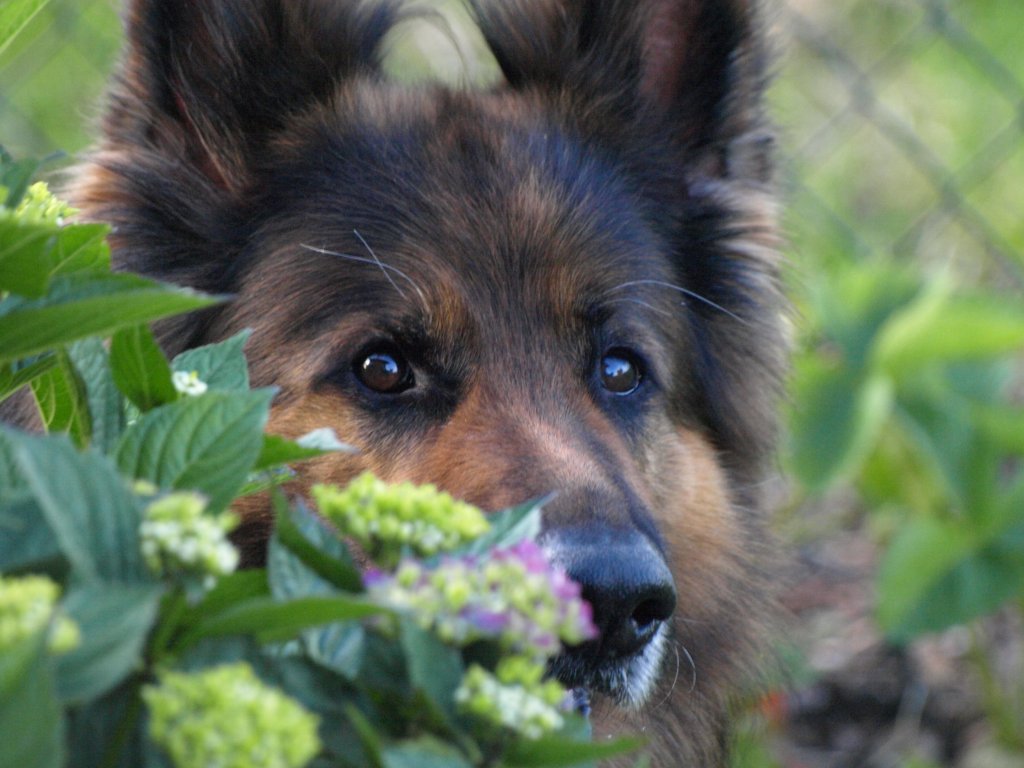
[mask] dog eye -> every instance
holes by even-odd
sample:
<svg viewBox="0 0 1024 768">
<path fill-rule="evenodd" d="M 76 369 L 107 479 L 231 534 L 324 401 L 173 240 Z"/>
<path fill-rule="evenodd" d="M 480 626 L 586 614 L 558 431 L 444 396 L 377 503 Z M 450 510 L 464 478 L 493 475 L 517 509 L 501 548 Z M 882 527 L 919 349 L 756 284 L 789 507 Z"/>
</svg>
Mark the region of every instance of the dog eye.
<svg viewBox="0 0 1024 768">
<path fill-rule="evenodd" d="M 628 350 L 617 348 L 609 351 L 603 356 L 600 362 L 600 374 L 602 386 L 607 390 L 617 395 L 626 395 L 631 394 L 637 390 L 643 378 L 640 364 L 634 354 Z"/>
<path fill-rule="evenodd" d="M 375 392 L 382 394 L 397 394 L 411 388 L 415 382 L 411 367 L 399 352 L 388 346 L 362 353 L 354 362 L 354 373 L 361 383 Z"/>
</svg>

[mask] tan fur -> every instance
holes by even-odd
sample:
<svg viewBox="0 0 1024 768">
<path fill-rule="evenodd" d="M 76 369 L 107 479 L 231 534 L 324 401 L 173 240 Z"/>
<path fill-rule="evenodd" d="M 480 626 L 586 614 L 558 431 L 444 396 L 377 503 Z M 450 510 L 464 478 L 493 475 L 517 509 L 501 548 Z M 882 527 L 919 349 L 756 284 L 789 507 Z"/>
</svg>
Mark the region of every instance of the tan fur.
<svg viewBox="0 0 1024 768">
<path fill-rule="evenodd" d="M 778 228 L 771 177 L 771 132 L 763 117 L 766 47 L 755 0 L 470 0 L 482 33 L 502 69 L 505 82 L 485 91 L 395 86 L 380 75 L 380 43 L 398 19 L 394 7 L 337 0 L 127 0 L 127 52 L 112 87 L 100 146 L 77 170 L 70 195 L 86 219 L 110 221 L 116 265 L 236 299 L 225 307 L 162 324 L 159 336 L 171 353 L 252 328 L 248 351 L 254 385 L 278 387 L 269 430 L 292 437 L 327 426 L 359 451 L 310 462 L 290 490 L 301 493 L 313 482 L 342 483 L 367 468 L 386 480 L 429 481 L 490 510 L 556 492 L 544 511 L 548 531 L 585 529 L 642 541 L 632 552 L 670 565 L 678 598 L 660 676 L 643 710 L 629 712 L 598 696 L 594 719 L 597 735 L 638 731 L 651 737 L 654 768 L 717 768 L 725 763 L 729 697 L 758 663 L 772 600 L 761 485 L 776 439 L 776 406 L 789 345 L 779 278 Z M 382 339 L 414 362 L 419 378 L 415 391 L 396 397 L 373 394 L 353 377 L 361 353 Z M 637 353 L 646 383 L 632 401 L 601 389 L 601 356 L 621 348 Z M 259 563 L 271 523 L 265 497 L 244 500 L 246 557 Z"/>
</svg>

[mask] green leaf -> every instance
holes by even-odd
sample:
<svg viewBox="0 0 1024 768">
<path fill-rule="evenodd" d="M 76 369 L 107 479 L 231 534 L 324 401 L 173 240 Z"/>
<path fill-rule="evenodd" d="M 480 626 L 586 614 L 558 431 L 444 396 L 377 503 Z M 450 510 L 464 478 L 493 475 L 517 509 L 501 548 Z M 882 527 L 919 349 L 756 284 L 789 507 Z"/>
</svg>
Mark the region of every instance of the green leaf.
<svg viewBox="0 0 1024 768">
<path fill-rule="evenodd" d="M 104 335 L 145 322 L 210 306 L 220 300 L 185 289 L 170 287 L 133 275 L 118 273 L 89 279 L 61 277 L 55 280 L 48 297 L 36 301 L 6 302 L 7 311 L 0 316 L 0 363 L 42 353 L 65 344 L 95 335 Z"/>
<path fill-rule="evenodd" d="M 0 745 L 0 768 L 61 768 L 64 763 L 64 726 L 61 708 L 56 695 L 53 665 L 46 651 L 45 633 L 41 632 L 6 647 L 0 655 Z"/>
<path fill-rule="evenodd" d="M 196 371 L 200 380 L 213 390 L 247 390 L 249 386 L 248 367 L 243 348 L 251 333 L 248 329 L 224 341 L 188 350 L 175 357 L 171 367 L 176 371 L 189 372 Z"/>
<path fill-rule="evenodd" d="M 914 448 L 920 473 L 937 491 L 941 512 L 953 512 L 980 519 L 991 513 L 991 495 L 997 487 L 1002 460 L 992 442 L 984 439 L 972 419 L 974 410 L 956 393 L 940 382 L 935 387 L 919 392 L 904 385 L 899 404 L 895 407 L 893 422 L 905 432 Z"/>
<path fill-rule="evenodd" d="M 460 651 L 444 644 L 435 634 L 422 629 L 410 618 L 404 617 L 400 622 L 399 640 L 406 658 L 409 680 L 413 687 L 423 693 L 435 712 L 442 717 L 447 725 L 454 726 L 457 716 L 454 694 L 461 682 L 464 671 Z"/>
<path fill-rule="evenodd" d="M 425 737 L 412 741 L 407 741 L 384 747 L 381 752 L 381 759 L 385 768 L 470 768 L 470 764 L 462 753 L 453 746 L 432 738 Z"/>
<path fill-rule="evenodd" d="M 33 159 L 23 159 L 16 162 L 0 145 L 0 187 L 4 187 L 7 191 L 6 199 L 0 199 L 0 207 L 5 207 L 11 209 L 17 207 L 30 184 L 32 178 L 41 163 Z M 18 16 L 18 4 L 10 5 L 10 10 L 5 6 L 0 8 L 0 30 L 6 28 L 8 33 L 0 32 L 0 54 L 20 27 L 15 28 L 16 23 L 12 23 L 8 26 L 4 24 L 5 14 L 10 13 Z M 19 0 L 21 5 L 37 3 L 42 6 L 48 0 Z M 11 21 L 15 20 L 13 15 Z"/>
<path fill-rule="evenodd" d="M 492 549 L 510 547 L 526 539 L 536 539 L 541 530 L 542 506 L 553 498 L 553 494 L 495 513 L 487 518 L 490 526 L 488 531 L 456 553 L 476 556 L 483 555 Z"/>
<path fill-rule="evenodd" d="M 53 565 L 59 566 L 61 551 L 57 540 L 34 498 L 26 496 L 0 502 L 0 573 L 8 573 L 31 569 L 37 572 Z"/>
<path fill-rule="evenodd" d="M 111 253 L 106 238 L 112 229 L 107 224 L 76 224 L 61 226 L 54 249 L 50 255 L 51 277 L 90 274 L 95 277 L 101 277 L 110 271 L 111 263 Z"/>
<path fill-rule="evenodd" d="M 976 407 L 972 414 L 972 421 L 980 430 L 987 440 L 991 440 L 1000 451 L 1017 456 L 1024 456 L 1024 410 L 1006 405 L 993 404 Z"/>
<path fill-rule="evenodd" d="M 63 225 L 49 221 L 25 220 L 9 215 L 0 217 L 0 291 L 7 290 L 24 297 L 39 298 L 43 296 L 54 277 L 93 272 L 95 277 L 110 272 L 110 251 L 105 239 L 110 227 L 101 224 Z"/>
<path fill-rule="evenodd" d="M 309 629 L 302 633 L 302 641 L 310 659 L 322 666 L 339 673 L 347 679 L 355 679 L 361 669 L 366 633 L 361 624 L 353 622 L 345 622 Z M 274 597 L 280 601 L 316 595 L 339 595 L 338 588 L 322 578 L 299 559 L 279 538 L 279 525 L 268 547 L 268 569 L 269 581 Z"/>
<path fill-rule="evenodd" d="M 308 630 L 303 634 L 303 642 L 307 654 L 312 661 L 321 666 L 334 671 L 348 680 L 355 680 L 359 675 L 364 664 L 366 644 L 368 640 L 367 630 L 360 623 L 349 622 L 332 624 Z"/>
<path fill-rule="evenodd" d="M 310 568 L 290 549 L 282 543 L 279 533 L 279 524 L 268 545 L 267 566 L 268 581 L 272 593 L 275 598 L 282 600 L 312 595 L 330 595 L 339 593 L 338 588 L 320 576 Z"/>
<path fill-rule="evenodd" d="M 159 762 L 147 762 L 143 752 L 145 748 L 154 749 L 152 741 L 143 737 L 143 719 L 137 719 L 133 728 L 125 732 L 133 710 L 141 705 L 138 680 L 131 679 L 99 698 L 68 709 L 68 744 L 73 746 L 68 757 L 67 768 L 171 768 L 167 764 Z"/>
<path fill-rule="evenodd" d="M 91 436 L 91 425 L 87 394 L 85 384 L 71 360 L 69 352 L 61 348 L 55 355 L 56 365 L 33 381 L 32 388 L 42 422 L 48 432 L 67 432 L 78 447 L 83 447 L 88 444 Z"/>
<path fill-rule="evenodd" d="M 255 472 L 265 471 L 277 467 L 322 456 L 341 451 L 352 453 L 355 449 L 339 441 L 333 430 L 320 428 L 294 441 L 275 435 L 266 435 L 260 455 L 254 467 Z"/>
<path fill-rule="evenodd" d="M 1024 312 L 1019 301 L 1007 300 L 995 295 L 979 297 L 953 296 L 948 281 L 937 280 L 910 305 L 892 316 L 879 332 L 873 352 L 874 364 L 895 375 L 902 375 L 928 364 L 972 360 L 986 360 L 1024 349 Z"/>
<path fill-rule="evenodd" d="M 852 370 L 861 370 L 867 367 L 879 331 L 894 313 L 898 312 L 920 292 L 919 281 L 915 276 L 876 262 L 865 262 L 854 265 L 846 264 L 835 273 L 824 275 L 812 286 L 813 312 L 830 349 L 834 350 Z"/>
<path fill-rule="evenodd" d="M 13 39 L 49 0 L 5 0 L 0 6 L 0 54 Z"/>
<path fill-rule="evenodd" d="M 602 743 L 586 743 L 555 734 L 535 740 L 520 739 L 513 743 L 507 751 L 503 765 L 509 768 L 559 768 L 571 766 L 579 766 L 635 751 L 644 745 L 644 740 L 639 738 L 621 738 L 614 741 Z"/>
<path fill-rule="evenodd" d="M 114 380 L 118 388 L 140 411 L 144 412 L 179 399 L 179 394 L 172 383 L 171 368 L 150 329 L 143 324 L 116 332 L 111 340 L 110 361 Z"/>
<path fill-rule="evenodd" d="M 1006 498 L 999 516 L 983 528 L 969 525 L 967 521 L 948 522 L 931 519 L 912 520 L 900 530 L 886 554 L 879 570 L 878 593 L 878 619 L 890 639 L 902 642 L 928 632 L 938 631 L 992 612 L 1009 599 L 1024 595 L 1024 571 L 1021 567 L 1021 553 L 1024 549 L 1024 495 L 1024 491 Z"/>
<path fill-rule="evenodd" d="M 383 753 L 384 745 L 381 737 L 367 718 L 355 706 L 349 705 L 345 707 L 345 713 L 359 738 L 362 747 L 374 768 L 383 768 Z"/>
<path fill-rule="evenodd" d="M 65 703 L 84 702 L 102 695 L 116 686 L 141 664 L 146 638 L 156 619 L 160 600 L 164 590 L 161 584 L 133 585 L 110 583 L 93 583 L 73 588 L 63 602 L 63 608 L 78 624 L 81 631 L 81 643 L 76 649 L 60 657 L 57 664 L 57 678 L 60 697 Z"/>
<path fill-rule="evenodd" d="M 186 624 L 193 624 L 205 617 L 213 616 L 242 602 L 253 598 L 270 596 L 266 570 L 260 569 L 246 569 L 229 574 L 218 579 L 215 585 L 189 613 L 190 618 L 186 619 Z"/>
<path fill-rule="evenodd" d="M 347 585 L 350 579 L 361 588 L 358 572 L 351 560 L 346 546 L 306 509 L 295 510 L 295 520 L 280 498 L 275 500 L 277 526 L 268 548 L 268 571 L 270 584 L 275 598 L 282 600 L 313 595 L 338 595 L 339 587 L 313 570 L 288 546 L 282 541 L 282 529 L 287 531 L 285 535 L 298 549 L 318 563 L 334 578 L 339 570 L 345 574 L 343 580 Z M 316 663 L 341 674 L 347 679 L 356 679 L 363 662 L 366 633 L 362 625 L 353 622 L 332 624 L 307 630 L 303 634 L 302 639 L 308 655 Z"/>
<path fill-rule="evenodd" d="M 282 495 L 274 497 L 275 519 L 275 529 L 274 538 L 290 550 L 313 573 L 339 590 L 358 593 L 363 591 L 362 577 L 347 547 L 333 528 L 299 502 L 290 510 Z"/>
<path fill-rule="evenodd" d="M 57 226 L 46 222 L 31 222 L 0 216 L 0 292 L 9 291 L 24 296 L 36 298 L 42 296 L 48 287 L 51 275 L 51 265 L 48 255 L 57 236 Z"/>
<path fill-rule="evenodd" d="M 279 642 L 292 639 L 308 628 L 333 622 L 355 620 L 391 612 L 386 609 L 352 596 L 337 595 L 333 596 L 314 596 L 283 602 L 270 598 L 253 598 L 202 620 L 181 639 L 178 646 L 179 650 L 187 648 L 203 638 L 227 636 L 241 634 L 252 635 L 264 642 Z"/>
<path fill-rule="evenodd" d="M 117 461 L 122 471 L 133 478 L 149 480 L 161 488 L 198 490 L 209 497 L 210 507 L 215 510 L 227 507 L 243 484 L 261 449 L 273 390 L 264 389 L 250 392 L 210 392 L 159 407 L 145 414 L 126 431 L 117 452 Z"/>
<path fill-rule="evenodd" d="M 16 499 L 29 493 L 29 486 L 22 476 L 21 471 L 14 457 L 14 442 L 9 438 L 22 433 L 0 422 L 0 503 Z"/>
<path fill-rule="evenodd" d="M 105 454 L 113 453 L 125 426 L 123 401 L 112 377 L 108 354 L 102 341 L 96 337 L 71 344 L 68 348 L 68 354 L 84 385 L 90 425 L 90 444 Z"/>
<path fill-rule="evenodd" d="M 151 578 L 142 560 L 138 530 L 141 518 L 139 505 L 108 458 L 91 451 L 78 453 L 65 437 L 42 437 L 7 431 L 4 436 L 13 449 L 14 458 L 34 497 L 78 577 L 86 581 L 104 580 L 108 581 L 149 582 Z"/>
<path fill-rule="evenodd" d="M 0 366 L 0 403 L 23 386 L 29 384 L 35 379 L 53 369 L 58 363 L 57 356 L 49 354 L 26 365 L 16 368 L 12 365 Z"/>
<path fill-rule="evenodd" d="M 901 626 L 921 599 L 970 549 L 970 531 L 960 529 L 952 524 L 929 518 L 909 520 L 900 530 L 887 551 L 879 570 L 878 583 L 878 620 L 889 636 L 895 638 L 905 636 L 908 630 Z"/>
<path fill-rule="evenodd" d="M 797 362 L 793 388 L 790 445 L 791 464 L 794 472 L 801 482 L 812 491 L 820 491 L 857 472 L 875 444 L 883 427 L 890 415 L 894 396 L 892 382 L 884 376 L 874 376 L 864 379 L 844 366 L 830 363 L 815 357 L 807 357 Z"/>
</svg>

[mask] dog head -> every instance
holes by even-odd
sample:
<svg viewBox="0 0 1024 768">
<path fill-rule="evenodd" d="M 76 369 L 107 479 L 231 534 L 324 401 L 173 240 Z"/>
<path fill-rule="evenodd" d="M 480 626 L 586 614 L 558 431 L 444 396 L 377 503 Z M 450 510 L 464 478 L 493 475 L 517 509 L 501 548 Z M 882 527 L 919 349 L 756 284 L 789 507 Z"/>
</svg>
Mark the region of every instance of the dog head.
<svg viewBox="0 0 1024 768">
<path fill-rule="evenodd" d="M 542 543 L 583 587 L 594 608 L 602 637 L 560 657 L 553 670 L 566 684 L 594 691 L 619 708 L 598 708 L 599 723 L 647 726 L 663 741 L 665 764 L 709 764 L 718 753 L 725 702 L 757 643 L 765 599 L 758 489 L 774 437 L 774 413 L 785 349 L 770 176 L 770 139 L 761 114 L 765 55 L 752 0 L 477 0 L 474 15 L 505 77 L 502 85 L 479 91 L 389 84 L 380 73 L 381 40 L 395 21 L 395 4 L 315 0 L 134 0 L 127 14 L 128 48 L 110 98 L 102 144 L 80 169 L 72 198 L 87 216 L 112 222 L 119 265 L 204 290 L 236 294 L 229 306 L 165 325 L 162 336 L 171 349 L 217 339 L 245 326 L 254 330 L 248 351 L 255 382 L 279 386 L 271 428 L 289 436 L 328 425 L 361 452 L 314 463 L 302 480 L 342 483 L 366 468 L 385 479 L 432 482 L 489 510 L 549 494 Z M 266 516 L 251 508 L 246 523 L 257 544 L 266 534 Z"/>
</svg>

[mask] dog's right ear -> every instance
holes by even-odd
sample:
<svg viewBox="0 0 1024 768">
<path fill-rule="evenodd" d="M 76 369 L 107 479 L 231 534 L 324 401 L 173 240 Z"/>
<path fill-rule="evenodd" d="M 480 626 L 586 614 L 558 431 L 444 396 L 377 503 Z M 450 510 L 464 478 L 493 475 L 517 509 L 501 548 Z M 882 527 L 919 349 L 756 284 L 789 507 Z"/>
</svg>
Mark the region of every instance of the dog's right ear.
<svg viewBox="0 0 1024 768">
<path fill-rule="evenodd" d="M 376 67 L 379 41 L 393 24 L 396 2 L 329 2 L 325 0 L 131 0 L 126 15 L 127 48 L 104 124 L 106 138 L 116 148 L 156 148 L 187 162 L 216 186 L 233 192 L 245 187 L 249 166 L 266 140 L 290 117 L 329 95 L 342 79 Z"/>
<path fill-rule="evenodd" d="M 768 53 L 758 0 L 471 0 L 475 15 L 510 89 L 547 91 L 553 103 L 567 104 L 585 133 L 614 141 L 617 129 L 631 144 L 644 124 L 658 127 L 653 135 L 667 137 L 669 144 L 687 155 L 687 162 L 714 176 L 738 176 L 762 180 L 769 175 L 766 138 L 761 102 L 767 79 Z M 751 146 L 757 156 L 733 163 L 737 155 L 749 155 Z"/>
</svg>

